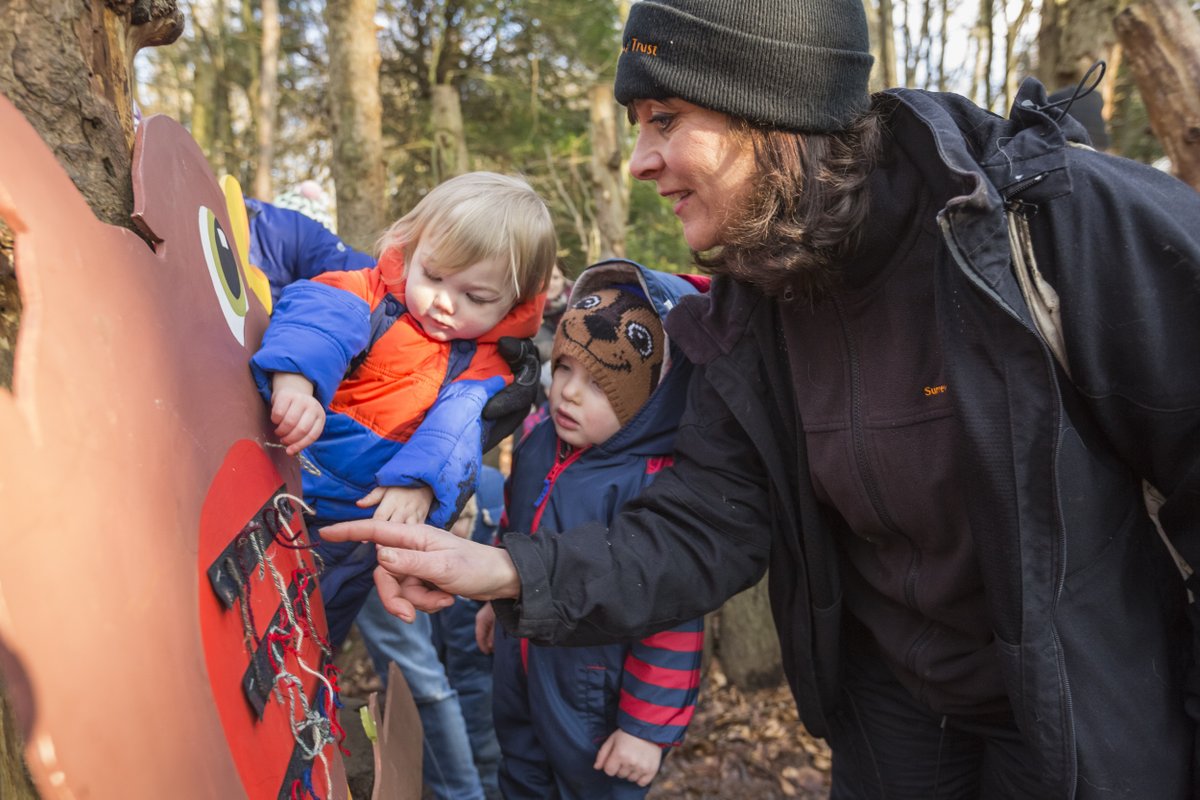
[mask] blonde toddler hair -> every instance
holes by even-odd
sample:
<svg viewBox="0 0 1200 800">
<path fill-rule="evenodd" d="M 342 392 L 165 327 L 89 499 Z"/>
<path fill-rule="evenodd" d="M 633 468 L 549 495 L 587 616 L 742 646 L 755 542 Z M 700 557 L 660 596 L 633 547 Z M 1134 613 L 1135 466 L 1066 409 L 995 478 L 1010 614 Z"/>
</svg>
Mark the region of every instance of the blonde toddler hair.
<svg viewBox="0 0 1200 800">
<path fill-rule="evenodd" d="M 524 302 L 545 289 L 556 259 L 556 237 L 550 213 L 545 203 L 525 180 L 518 177 L 489 172 L 471 172 L 448 180 L 436 186 L 410 211 L 390 226 L 377 243 L 380 255 L 394 247 L 401 247 L 407 258 L 425 236 L 434 236 L 425 246 L 431 246 L 439 266 L 452 274 L 481 261 L 501 256 L 508 259 L 517 302 Z"/>
</svg>

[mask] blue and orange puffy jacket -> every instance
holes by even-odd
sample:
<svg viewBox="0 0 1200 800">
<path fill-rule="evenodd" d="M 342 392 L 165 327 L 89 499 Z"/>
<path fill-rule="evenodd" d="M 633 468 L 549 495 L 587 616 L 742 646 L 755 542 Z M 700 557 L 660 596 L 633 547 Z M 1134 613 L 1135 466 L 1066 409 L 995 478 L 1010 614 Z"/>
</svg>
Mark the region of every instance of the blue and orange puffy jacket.
<svg viewBox="0 0 1200 800">
<path fill-rule="evenodd" d="M 512 379 L 509 368 L 496 345 L 501 336 L 531 337 L 540 324 L 544 294 L 515 306 L 501 322 L 479 339 L 439 342 L 429 338 L 404 308 L 403 255 L 397 248 L 386 252 L 375 267 L 347 272 L 331 272 L 286 286 L 251 367 L 260 391 L 269 403 L 272 372 L 299 372 L 313 382 L 315 396 L 329 413 L 321 438 L 303 452 L 321 474 L 306 471 L 303 477 L 305 499 L 323 520 L 359 519 L 370 514 L 353 503 L 377 486 L 429 485 L 436 495 L 428 523 L 447 526 L 476 479 L 484 430 L 479 414 L 487 399 Z M 395 322 L 379 334 L 380 321 L 390 316 Z"/>
</svg>

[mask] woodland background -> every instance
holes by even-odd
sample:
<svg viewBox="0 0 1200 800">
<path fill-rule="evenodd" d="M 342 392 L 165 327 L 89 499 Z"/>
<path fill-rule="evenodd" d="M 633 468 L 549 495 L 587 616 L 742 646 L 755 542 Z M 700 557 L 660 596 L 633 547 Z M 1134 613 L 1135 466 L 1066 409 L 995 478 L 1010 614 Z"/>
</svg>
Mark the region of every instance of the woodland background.
<svg viewBox="0 0 1200 800">
<path fill-rule="evenodd" d="M 690 256 L 669 206 L 649 186 L 631 181 L 625 168 L 633 134 L 610 89 L 628 0 L 128 0 L 0 0 L 0 91 L 20 109 L 45 139 L 101 220 L 128 227 L 133 203 L 130 169 L 135 114 L 166 113 L 188 126 L 217 173 L 237 176 L 249 196 L 270 199 L 305 179 L 315 179 L 335 196 L 338 233 L 357 248 L 370 250 L 379 232 L 441 179 L 475 168 L 522 173 L 549 201 L 559 229 L 561 263 L 570 276 L 603 256 L 627 256 L 666 271 L 689 269 Z M 1170 169 L 1200 188 L 1200 1 L 1172 0 L 865 0 L 876 58 L 871 88 L 903 86 L 956 92 L 1005 115 L 1020 79 L 1036 75 L 1051 91 L 1078 83 L 1098 59 L 1109 65 L 1100 87 L 1113 152 Z M 725 606 L 719 626 L 719 670 L 709 677 L 708 701 L 690 735 L 691 751 L 675 759 L 655 796 L 708 796 L 679 775 L 706 772 L 746 785 L 748 797 L 818 795 L 827 757 L 800 729 L 780 682 L 777 648 L 763 596 L 754 589 Z M 21 303 L 10 234 L 0 219 L 0 386 L 11 389 L 13 352 L 20 329 Z M 13 723 L 0 696 L 0 799 L 36 797 L 21 767 Z M 771 777 L 767 789 L 755 781 L 756 769 Z M 735 797 L 727 782 L 714 796 Z"/>
</svg>

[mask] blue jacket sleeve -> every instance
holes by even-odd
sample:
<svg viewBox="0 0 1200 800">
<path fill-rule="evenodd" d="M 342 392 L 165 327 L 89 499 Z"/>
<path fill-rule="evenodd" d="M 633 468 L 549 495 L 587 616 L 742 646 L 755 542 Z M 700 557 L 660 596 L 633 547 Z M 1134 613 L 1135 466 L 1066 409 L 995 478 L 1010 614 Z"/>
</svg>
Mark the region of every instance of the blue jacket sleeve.
<svg viewBox="0 0 1200 800">
<path fill-rule="evenodd" d="M 497 376 L 483 381 L 460 380 L 445 387 L 419 427 L 396 455 L 375 474 L 378 486 L 410 486 L 420 482 L 428 486 L 434 491 L 434 502 L 427 521 L 432 525 L 447 528 L 475 488 L 482 462 L 483 424 L 479 414 L 487 400 L 505 385 L 505 379 Z"/>
<path fill-rule="evenodd" d="M 298 280 L 310 278 L 327 271 L 343 271 L 367 268 L 374 265 L 375 257 L 351 248 L 319 222 L 295 210 L 282 208 L 247 197 L 246 204 L 250 219 L 250 262 L 264 271 L 271 285 L 273 298 L 277 303 L 284 287 Z"/>
<path fill-rule="evenodd" d="M 269 401 L 271 397 L 271 372 L 290 372 L 302 374 L 314 383 L 314 395 L 327 408 L 352 358 L 368 345 L 370 333 L 370 309 L 364 300 L 349 292 L 319 283 L 303 280 L 286 287 L 264 335 L 262 346 L 250 361 L 251 369 L 260 393 Z"/>
</svg>

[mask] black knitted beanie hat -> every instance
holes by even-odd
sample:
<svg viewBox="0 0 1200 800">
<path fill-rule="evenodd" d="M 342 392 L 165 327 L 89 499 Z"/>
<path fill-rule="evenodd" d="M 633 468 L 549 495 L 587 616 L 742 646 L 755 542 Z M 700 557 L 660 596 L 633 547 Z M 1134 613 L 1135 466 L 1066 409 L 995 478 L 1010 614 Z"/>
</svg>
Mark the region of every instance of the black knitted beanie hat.
<svg viewBox="0 0 1200 800">
<path fill-rule="evenodd" d="M 873 59 L 870 54 L 868 30 L 862 0 L 645 0 L 633 4 L 624 31 L 615 84 L 616 101 L 627 106 L 632 100 L 678 98 L 767 127 L 800 132 L 823 133 L 840 131 L 869 106 L 868 79 Z"/>
</svg>

